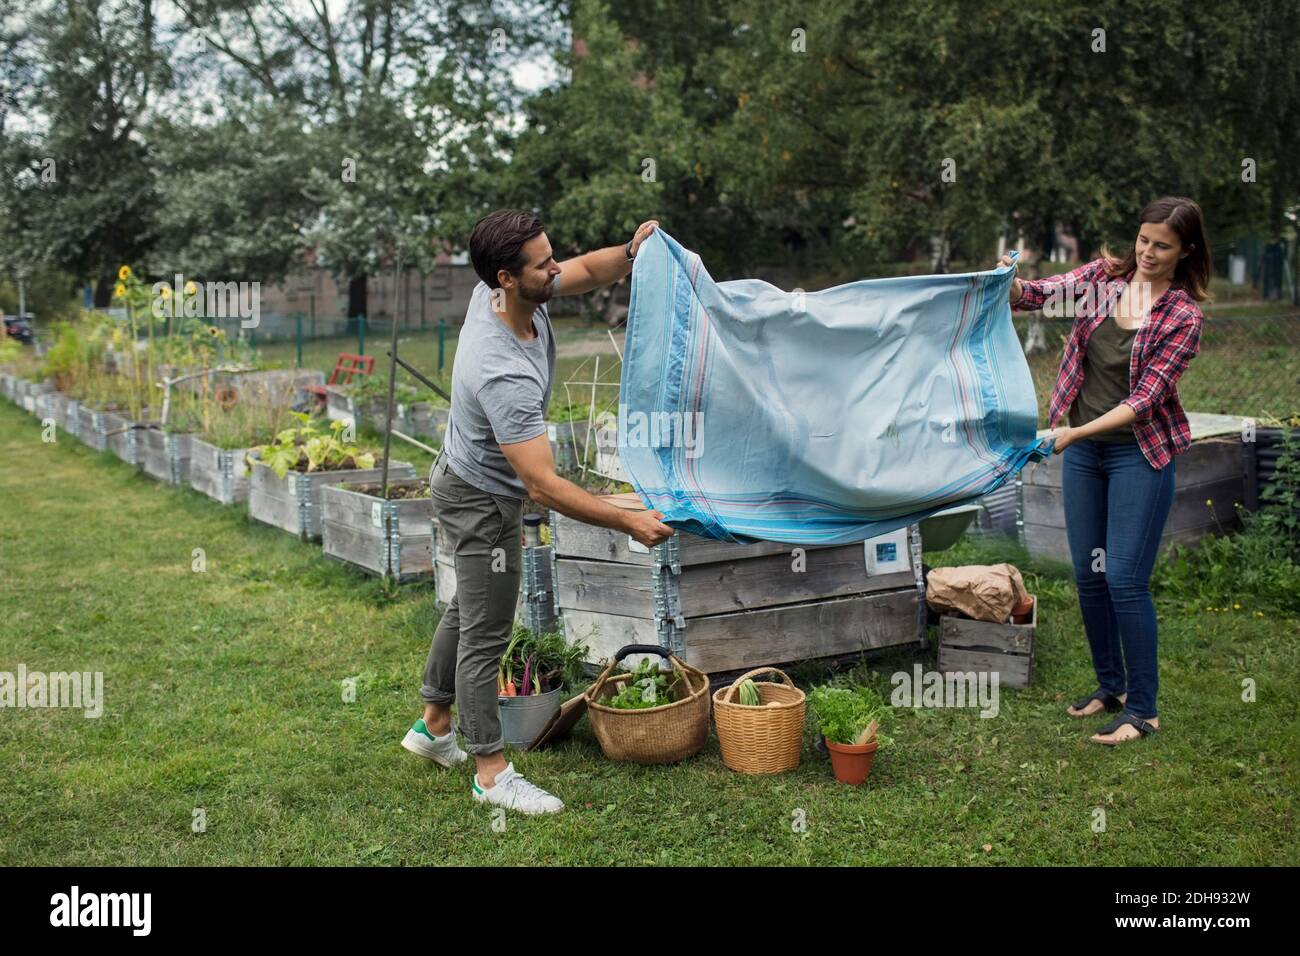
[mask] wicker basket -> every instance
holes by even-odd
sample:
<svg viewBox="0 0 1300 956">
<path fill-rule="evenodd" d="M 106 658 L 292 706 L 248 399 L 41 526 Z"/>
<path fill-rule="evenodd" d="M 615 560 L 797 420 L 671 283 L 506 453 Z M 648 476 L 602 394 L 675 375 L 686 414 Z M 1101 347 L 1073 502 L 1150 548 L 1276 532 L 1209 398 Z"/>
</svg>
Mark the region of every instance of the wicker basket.
<svg viewBox="0 0 1300 956">
<path fill-rule="evenodd" d="M 735 771 L 751 774 L 779 773 L 793 769 L 800 763 L 805 716 L 806 694 L 794 685 L 785 673 L 774 667 L 763 667 L 744 673 L 729 686 L 718 690 L 714 695 L 714 716 L 725 765 Z M 777 674 L 783 682 L 756 682 L 762 706 L 747 706 L 735 702 L 742 681 L 766 674 Z"/>
<path fill-rule="evenodd" d="M 657 645 L 629 645 L 620 649 L 609 664 L 585 693 L 590 721 L 602 750 L 609 760 L 652 764 L 672 763 L 691 757 L 702 748 L 709 735 L 709 684 L 707 676 Z M 634 653 L 655 654 L 667 658 L 681 677 L 679 699 L 667 705 L 635 710 L 616 709 L 600 703 L 618 692 L 621 680 L 613 674 L 615 667 L 627 656 Z"/>
</svg>

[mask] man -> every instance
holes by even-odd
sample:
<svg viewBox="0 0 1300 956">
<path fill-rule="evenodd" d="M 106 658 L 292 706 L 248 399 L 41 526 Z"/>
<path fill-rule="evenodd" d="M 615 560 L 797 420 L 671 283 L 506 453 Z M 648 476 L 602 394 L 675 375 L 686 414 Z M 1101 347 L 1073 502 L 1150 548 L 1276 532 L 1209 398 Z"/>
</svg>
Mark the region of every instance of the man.
<svg viewBox="0 0 1300 956">
<path fill-rule="evenodd" d="M 575 295 L 617 282 L 629 273 L 638 248 L 657 226 L 656 220 L 643 223 L 629 242 L 556 263 L 541 219 L 525 211 L 501 210 L 478 221 L 470 239 L 470 256 L 481 282 L 473 292 L 459 340 L 453 368 L 451 409 L 443 449 L 430 474 L 431 496 L 440 529 L 455 557 L 457 589 L 435 632 L 426 665 L 421 695 L 426 707 L 403 741 L 403 747 L 446 768 L 464 762 L 468 754 L 457 745 L 450 705 L 458 701 L 459 729 L 477 764 L 471 791 L 477 801 L 531 813 L 552 813 L 563 809 L 562 801 L 524 779 L 504 757 L 497 699 L 498 664 L 512 631 L 520 580 L 522 499 L 526 496 L 575 519 L 624 532 L 649 548 L 673 535 L 659 511 L 623 510 L 605 503 L 556 474 L 544 421 L 555 367 L 555 346 L 546 303 L 553 294 Z"/>
</svg>

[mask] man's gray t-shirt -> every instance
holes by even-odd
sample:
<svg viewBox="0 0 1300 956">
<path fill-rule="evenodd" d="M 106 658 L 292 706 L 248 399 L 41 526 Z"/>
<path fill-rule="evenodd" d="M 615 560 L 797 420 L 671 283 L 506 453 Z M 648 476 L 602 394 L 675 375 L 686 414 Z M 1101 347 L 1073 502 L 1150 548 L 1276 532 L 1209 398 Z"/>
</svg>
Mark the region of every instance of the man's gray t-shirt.
<svg viewBox="0 0 1300 956">
<path fill-rule="evenodd" d="M 520 498 L 528 496 L 525 488 L 503 455 L 499 446 L 528 440 L 546 433 L 545 413 L 550 397 L 555 364 L 555 347 L 547 306 L 541 305 L 533 315 L 536 338 L 522 342 L 491 309 L 490 289 L 480 281 L 472 293 L 454 358 L 450 411 L 444 442 L 444 454 L 452 471 L 469 484 L 489 493 Z"/>
</svg>

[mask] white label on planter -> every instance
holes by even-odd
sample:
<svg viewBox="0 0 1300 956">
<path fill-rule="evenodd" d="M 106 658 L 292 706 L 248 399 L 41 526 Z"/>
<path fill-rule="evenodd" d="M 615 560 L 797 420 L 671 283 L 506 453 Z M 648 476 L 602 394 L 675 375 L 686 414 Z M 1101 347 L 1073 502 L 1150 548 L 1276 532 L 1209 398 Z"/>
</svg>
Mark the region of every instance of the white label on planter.
<svg viewBox="0 0 1300 956">
<path fill-rule="evenodd" d="M 642 544 L 629 535 L 628 540 L 628 549 L 632 552 L 646 554 L 650 553 L 650 548 Z"/>
<path fill-rule="evenodd" d="M 382 528 L 382 502 L 377 501 L 372 503 L 372 511 L 371 515 L 372 525 L 377 528 Z"/>
<path fill-rule="evenodd" d="M 404 404 L 399 403 L 397 406 L 397 418 L 404 418 L 406 414 L 405 408 Z"/>
<path fill-rule="evenodd" d="M 554 442 L 558 440 L 558 430 L 556 424 L 547 423 L 547 428 L 548 440 Z"/>
<path fill-rule="evenodd" d="M 911 570 L 910 557 L 908 547 L 908 528 L 904 528 L 864 541 L 866 574 L 871 576 Z"/>
</svg>

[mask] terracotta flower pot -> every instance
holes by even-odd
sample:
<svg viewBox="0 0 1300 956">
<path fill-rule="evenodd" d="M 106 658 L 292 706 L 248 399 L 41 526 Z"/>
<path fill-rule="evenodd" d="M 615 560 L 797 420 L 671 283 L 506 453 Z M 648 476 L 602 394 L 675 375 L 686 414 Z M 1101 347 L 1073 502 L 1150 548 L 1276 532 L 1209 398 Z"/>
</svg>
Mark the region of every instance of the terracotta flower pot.
<svg viewBox="0 0 1300 956">
<path fill-rule="evenodd" d="M 1034 596 L 1030 595 L 1025 601 L 1013 606 L 1011 618 L 1013 623 L 1022 624 L 1029 623 L 1032 617 L 1032 613 L 1034 606 Z"/>
<path fill-rule="evenodd" d="M 867 778 L 879 744 L 877 740 L 865 745 L 847 745 L 824 740 L 830 753 L 835 779 L 839 782 L 855 785 L 863 784 Z"/>
</svg>

